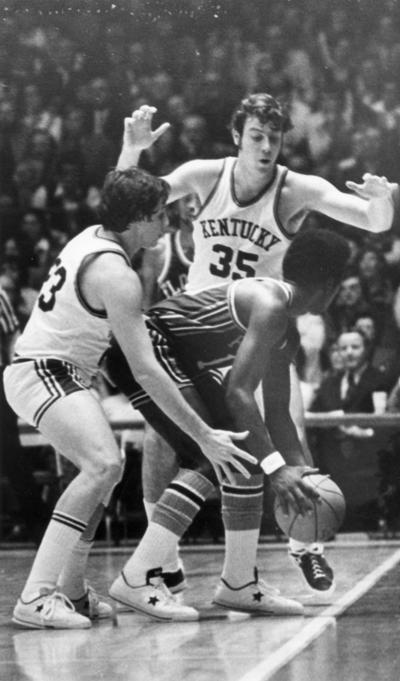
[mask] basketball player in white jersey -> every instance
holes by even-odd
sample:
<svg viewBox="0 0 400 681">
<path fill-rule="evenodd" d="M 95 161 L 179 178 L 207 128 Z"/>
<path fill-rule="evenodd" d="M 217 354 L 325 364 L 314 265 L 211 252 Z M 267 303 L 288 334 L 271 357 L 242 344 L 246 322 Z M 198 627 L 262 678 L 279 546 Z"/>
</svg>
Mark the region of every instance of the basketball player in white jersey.
<svg viewBox="0 0 400 681">
<path fill-rule="evenodd" d="M 235 279 L 256 276 L 280 276 L 282 257 L 293 235 L 297 233 L 309 211 L 316 211 L 336 220 L 372 232 L 381 232 L 389 229 L 393 219 L 393 204 L 390 185 L 385 178 L 366 174 L 361 185 L 348 181 L 347 186 L 354 194 L 342 193 L 324 178 L 291 171 L 277 163 L 284 134 L 292 125 L 282 104 L 266 93 L 257 93 L 243 100 L 232 118 L 232 137 L 238 149 L 237 157 L 213 160 L 193 160 L 182 165 L 165 177 L 171 189 L 168 201 L 174 201 L 189 193 L 195 193 L 199 196 L 201 207 L 194 224 L 193 236 L 195 245 L 194 260 L 189 272 L 187 289 L 191 291 Z M 170 125 L 165 122 L 152 132 L 151 124 L 156 108 L 144 105 L 125 120 L 123 145 L 117 167 L 123 168 L 139 162 L 141 151 L 152 145 Z M 330 592 L 333 585 L 333 575 L 323 555 L 323 546 L 305 546 L 290 539 L 290 552 L 302 571 L 307 583 L 316 593 Z M 292 369 L 292 408 L 305 451 L 308 451 L 298 379 Z"/>
<path fill-rule="evenodd" d="M 187 433 L 196 438 L 206 457 L 211 457 L 216 466 L 229 462 L 240 470 L 244 470 L 236 456 L 248 459 L 249 455 L 232 444 L 233 433 L 215 431 L 203 422 L 182 397 L 175 384 L 157 363 L 142 315 L 142 290 L 138 276 L 131 267 L 131 258 L 140 249 L 154 246 L 168 224 L 165 205 L 169 188 L 164 181 L 136 168 L 109 172 L 104 184 L 99 211 L 100 224 L 89 227 L 69 242 L 58 256 L 43 285 L 31 316 L 15 347 L 15 357 L 4 373 L 6 396 L 11 406 L 21 418 L 38 428 L 52 446 L 75 464 L 80 472 L 60 497 L 37 553 L 29 576 L 13 613 L 13 622 L 29 628 L 89 628 L 92 620 L 111 616 L 112 608 L 84 584 L 83 576 L 89 550 L 105 504 L 122 473 L 121 455 L 105 414 L 89 389 L 113 333 L 118 340 L 130 367 L 157 404 Z M 197 611 L 177 604 L 162 582 L 148 582 L 138 594 L 145 611 L 148 600 L 155 598 L 171 619 L 197 619 Z"/>
</svg>

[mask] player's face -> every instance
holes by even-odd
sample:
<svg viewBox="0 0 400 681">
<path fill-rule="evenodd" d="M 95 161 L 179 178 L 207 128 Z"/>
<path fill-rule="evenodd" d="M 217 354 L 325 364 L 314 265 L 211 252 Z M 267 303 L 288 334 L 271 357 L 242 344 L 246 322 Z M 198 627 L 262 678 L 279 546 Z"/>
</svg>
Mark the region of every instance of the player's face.
<svg viewBox="0 0 400 681">
<path fill-rule="evenodd" d="M 165 204 L 160 204 L 156 211 L 154 212 L 149 220 L 143 221 L 140 231 L 141 241 L 141 247 L 146 248 L 150 248 L 156 245 L 158 240 L 167 230 L 169 223 L 168 217 Z"/>
<path fill-rule="evenodd" d="M 268 123 L 262 124 L 255 115 L 246 119 L 244 126 L 242 135 L 239 142 L 239 157 L 241 161 L 245 163 L 250 170 L 266 175 L 272 174 L 274 168 L 281 149 L 283 135 L 281 131 L 274 128 Z"/>
</svg>

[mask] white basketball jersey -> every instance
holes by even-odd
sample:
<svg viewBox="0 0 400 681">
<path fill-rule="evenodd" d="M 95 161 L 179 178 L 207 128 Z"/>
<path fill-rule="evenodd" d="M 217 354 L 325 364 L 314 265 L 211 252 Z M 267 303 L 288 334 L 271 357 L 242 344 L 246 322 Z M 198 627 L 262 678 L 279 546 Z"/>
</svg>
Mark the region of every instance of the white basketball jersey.
<svg viewBox="0 0 400 681">
<path fill-rule="evenodd" d="M 288 169 L 278 164 L 275 176 L 270 185 L 264 189 L 262 193 L 249 202 L 240 203 L 234 195 L 233 172 L 237 159 L 233 156 L 224 159 L 220 175 L 215 186 L 193 222 L 193 235 L 195 250 L 194 261 L 189 270 L 187 290 L 192 291 L 221 284 L 234 279 L 258 276 L 281 277 L 281 265 L 284 254 L 292 237 L 279 222 L 277 215 L 277 207 L 281 191 Z"/>
<path fill-rule="evenodd" d="M 122 247 L 110 239 L 97 235 L 101 226 L 95 225 L 87 228 L 68 243 L 60 253 L 50 270 L 48 276 L 41 289 L 31 315 L 23 332 L 16 344 L 15 351 L 18 357 L 37 359 L 44 357 L 51 357 L 70 362 L 79 368 L 85 378 L 89 379 L 96 374 L 99 361 L 110 343 L 110 327 L 105 311 L 92 309 L 85 300 L 81 292 L 79 277 L 83 266 L 94 253 L 115 252 L 121 255 L 130 267 L 130 262 Z"/>
</svg>

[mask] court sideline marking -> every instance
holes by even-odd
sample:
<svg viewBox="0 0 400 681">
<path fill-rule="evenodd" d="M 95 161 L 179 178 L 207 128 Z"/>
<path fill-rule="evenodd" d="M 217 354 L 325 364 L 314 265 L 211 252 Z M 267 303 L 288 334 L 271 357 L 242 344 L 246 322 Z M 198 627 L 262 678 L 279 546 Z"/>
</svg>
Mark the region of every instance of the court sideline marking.
<svg viewBox="0 0 400 681">
<path fill-rule="evenodd" d="M 330 626 L 336 626 L 336 618 L 367 592 L 388 572 L 400 562 L 400 548 L 393 555 L 388 558 L 346 593 L 335 603 L 326 608 L 290 640 L 273 653 L 263 660 L 255 667 L 237 681 L 267 681 L 283 667 L 291 661 L 317 638 Z"/>
</svg>

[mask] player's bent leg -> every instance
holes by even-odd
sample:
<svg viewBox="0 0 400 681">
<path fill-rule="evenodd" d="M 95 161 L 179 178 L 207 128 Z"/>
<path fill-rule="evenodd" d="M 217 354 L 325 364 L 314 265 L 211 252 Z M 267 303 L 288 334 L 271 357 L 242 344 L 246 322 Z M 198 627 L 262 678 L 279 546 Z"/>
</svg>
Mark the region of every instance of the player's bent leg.
<svg viewBox="0 0 400 681">
<path fill-rule="evenodd" d="M 44 628 L 79 628 L 90 625 L 90 620 L 77 612 L 69 599 L 55 590 L 63 569 L 70 557 L 74 547 L 87 526 L 98 505 L 119 478 L 121 466 L 121 457 L 113 435 L 100 405 L 88 391 L 78 391 L 61 398 L 48 409 L 41 420 L 40 430 L 56 450 L 71 460 L 81 470 L 58 500 L 50 522 L 37 553 L 29 576 L 19 601 L 14 611 L 14 621 L 25 626 Z M 38 600 L 43 598 L 44 602 L 38 608 Z"/>
<path fill-rule="evenodd" d="M 146 423 L 143 441 L 142 482 L 144 499 L 151 504 L 155 504 L 161 496 L 163 492 L 172 479 L 176 476 L 179 466 L 174 449 L 154 429 L 154 428 Z"/>
<path fill-rule="evenodd" d="M 133 555 L 126 563 L 121 574 L 111 586 L 109 593 L 117 602 L 162 621 L 185 621 L 198 619 L 198 613 L 195 609 L 180 603 L 167 588 L 162 578 L 163 568 L 172 551 L 177 551 L 178 542 L 209 495 L 213 492 L 216 479 L 214 470 L 197 445 L 178 428 L 151 402 L 147 402 L 139 407 L 144 417 L 170 445 L 179 455 L 181 462 L 186 462 L 187 467 L 179 469 L 179 473 L 169 484 L 155 506 L 152 518 L 144 535 Z"/>
<path fill-rule="evenodd" d="M 140 543 L 133 555 L 124 566 L 122 573 L 113 583 L 109 593 L 116 601 L 137 611 L 147 614 L 156 619 L 182 621 L 197 619 L 198 615 L 196 610 L 178 602 L 165 585 L 162 579 L 163 566 L 172 549 L 176 549 L 179 538 L 182 536 L 203 504 L 214 488 L 213 484 L 197 471 L 181 469 L 178 475 L 167 488 L 156 505 L 152 519 Z"/>
<path fill-rule="evenodd" d="M 303 580 L 307 588 L 313 595 L 316 605 L 319 601 L 323 604 L 329 601 L 335 589 L 335 583 L 333 570 L 323 554 L 324 547 L 322 543 L 305 544 L 289 538 L 289 554 L 301 572 Z M 295 424 L 305 457 L 307 465 L 314 466 L 312 455 L 308 445 L 306 432 L 303 402 L 298 374 L 295 365 L 291 363 L 290 372 L 290 384 L 291 390 L 290 413 Z"/>
<path fill-rule="evenodd" d="M 148 424 L 146 424 L 143 441 L 142 472 L 143 501 L 148 523 L 151 520 L 155 505 L 168 485 L 178 473 L 179 466 L 175 452 L 171 446 Z M 163 569 L 163 578 L 166 585 L 173 594 L 181 593 L 187 585 L 185 578 L 183 564 L 178 550 L 174 550 L 167 559 Z"/>
<path fill-rule="evenodd" d="M 237 474 L 235 485 L 224 483 L 222 487 L 222 512 L 225 530 L 225 557 L 222 575 L 213 600 L 215 604 L 234 610 L 242 611 L 261 616 L 303 615 L 303 608 L 301 604 L 293 600 L 281 596 L 278 591 L 259 578 L 256 563 L 259 532 L 263 506 L 263 475 L 254 474 L 249 480 Z"/>
</svg>

